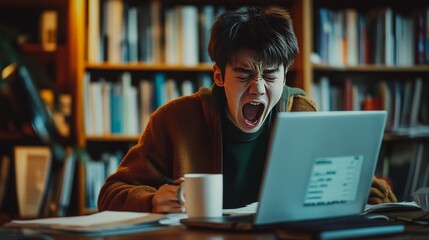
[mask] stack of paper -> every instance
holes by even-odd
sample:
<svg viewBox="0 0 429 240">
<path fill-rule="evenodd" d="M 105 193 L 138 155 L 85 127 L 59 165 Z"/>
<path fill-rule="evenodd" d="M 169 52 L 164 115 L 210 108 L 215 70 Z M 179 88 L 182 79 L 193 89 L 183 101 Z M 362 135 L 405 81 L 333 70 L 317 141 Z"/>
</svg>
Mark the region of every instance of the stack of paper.
<svg viewBox="0 0 429 240">
<path fill-rule="evenodd" d="M 166 217 L 166 215 L 162 214 L 129 212 L 111 211 L 102 211 L 104 212 L 96 213 L 91 215 L 71 217 L 51 218 L 31 220 L 14 220 L 4 225 L 4 227 L 17 228 L 27 228 L 41 230 L 46 230 L 64 232 L 78 233 L 88 235 L 106 235 L 139 232 L 163 226 L 158 221 Z"/>
</svg>

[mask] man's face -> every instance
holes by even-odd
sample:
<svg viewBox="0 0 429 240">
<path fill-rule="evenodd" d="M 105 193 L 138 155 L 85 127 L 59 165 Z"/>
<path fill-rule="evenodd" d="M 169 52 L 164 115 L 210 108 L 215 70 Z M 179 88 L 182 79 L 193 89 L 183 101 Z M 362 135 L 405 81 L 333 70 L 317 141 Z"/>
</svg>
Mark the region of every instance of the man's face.
<svg viewBox="0 0 429 240">
<path fill-rule="evenodd" d="M 285 69 L 283 64 L 276 66 L 267 66 L 258 60 L 256 54 L 251 51 L 241 51 L 237 56 L 236 61 L 226 66 L 223 79 L 218 67 L 214 65 L 214 74 L 215 82 L 219 87 L 224 87 L 227 103 L 227 116 L 234 124 L 237 127 L 244 132 L 251 133 L 258 131 L 275 105 L 276 105 L 281 97 L 283 91 L 283 87 L 285 83 Z"/>
</svg>

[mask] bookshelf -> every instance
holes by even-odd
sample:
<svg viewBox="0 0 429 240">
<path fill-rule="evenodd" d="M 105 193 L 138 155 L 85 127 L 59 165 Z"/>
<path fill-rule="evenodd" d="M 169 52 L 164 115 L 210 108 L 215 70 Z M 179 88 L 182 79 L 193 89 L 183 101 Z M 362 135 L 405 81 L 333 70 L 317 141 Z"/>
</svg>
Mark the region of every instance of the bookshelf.
<svg viewBox="0 0 429 240">
<path fill-rule="evenodd" d="M 61 105 L 66 102 L 74 106 L 75 83 L 69 67 L 74 61 L 70 54 L 70 42 L 69 25 L 73 23 L 69 21 L 69 1 L 59 0 L 43 0 L 37 1 L 23 0 L 15 1 L 0 1 L 0 24 L 7 34 L 0 36 L 2 40 L 17 34 L 16 50 L 18 55 L 30 70 L 32 78 L 37 90 L 50 89 Z M 0 142 L 2 146 L 0 153 L 0 159 L 6 156 L 10 159 L 9 171 L 7 179 L 8 185 L 0 210 L 11 218 L 19 218 L 15 184 L 14 150 L 16 146 L 46 146 L 46 142 L 36 135 L 34 130 L 30 123 L 26 123 L 21 126 L 10 124 L 10 119 L 17 122 L 17 116 L 6 107 L 2 109 L 0 128 Z M 61 131 L 56 141 L 61 145 L 73 145 L 77 135 L 74 135 L 74 111 L 68 108 L 68 113 L 64 120 L 66 125 L 56 125 L 57 129 Z M 48 108 L 52 107 L 49 100 L 51 96 L 50 92 L 39 93 Z M 28 106 L 19 106 L 19 111 L 27 111 Z M 25 92 L 19 92 L 19 98 L 25 98 Z M 54 109 L 50 109 L 51 113 L 57 113 L 58 105 Z M 44 205 L 41 212 L 49 211 L 48 207 Z M 5 56 L 2 49 L 1 58 Z M 48 40 L 44 37 L 49 35 Z M 2 174 L 6 170 L 2 169 Z"/>
<path fill-rule="evenodd" d="M 392 181 L 394 191 L 401 200 L 409 200 L 409 192 L 405 192 L 406 186 L 426 186 L 427 179 L 409 177 L 420 171 L 422 176 L 428 175 L 422 164 L 416 164 L 427 161 L 428 123 L 428 107 L 429 93 L 428 89 L 429 69 L 429 37 L 427 33 L 429 17 L 429 1 L 367 1 L 351 2 L 331 0 L 327 1 L 317 1 L 312 1 L 313 31 L 312 55 L 309 62 L 312 70 L 312 96 L 323 110 L 359 110 L 384 109 L 388 111 L 388 118 L 377 174 Z"/>
<path fill-rule="evenodd" d="M 111 84 L 120 83 L 124 73 L 131 75 L 130 85 L 138 89 L 141 79 L 154 83 L 156 74 L 163 73 L 166 79 L 173 78 L 178 84 L 189 78 L 194 85 L 198 85 L 198 78 L 203 75 L 211 76 L 212 65 L 202 57 L 203 50 L 199 48 L 190 63 L 184 60 L 170 59 L 166 51 L 173 49 L 180 53 L 183 47 L 177 46 L 170 42 L 171 28 L 171 17 L 178 12 L 189 11 L 191 15 L 199 14 L 205 9 L 210 12 L 236 8 L 250 3 L 238 0 L 228 1 L 214 1 L 210 0 L 200 1 L 184 0 L 180 1 L 158 0 L 140 2 L 115 0 L 97 1 L 78 0 L 70 2 L 69 33 L 69 50 L 72 61 L 69 67 L 72 71 L 70 75 L 75 81 L 76 107 L 74 117 L 76 125 L 76 140 L 78 145 L 87 149 L 93 159 L 100 158 L 105 149 L 114 150 L 118 149 L 125 153 L 137 140 L 144 126 L 140 126 L 134 133 L 114 133 L 110 132 L 92 133 L 88 132 L 88 102 L 84 102 L 85 97 L 92 96 L 88 90 L 89 83 L 104 81 Z M 347 9 L 354 9 L 356 13 L 368 16 L 368 21 L 374 17 L 389 15 L 381 11 L 377 12 L 371 9 L 391 9 L 392 17 L 397 12 L 404 16 L 409 16 L 419 9 L 425 9 L 427 19 L 429 3 L 423 0 L 412 0 L 408 1 L 366 0 L 355 2 L 336 0 L 272 0 L 268 3 L 283 6 L 289 10 L 294 20 L 295 31 L 298 38 L 300 51 L 288 75 L 287 84 L 302 88 L 312 97 L 317 98 L 322 94 L 318 85 L 322 77 L 327 78 L 330 85 L 336 87 L 340 97 L 350 83 L 362 86 L 363 95 L 368 88 L 371 94 L 382 80 L 388 85 L 396 81 L 400 82 L 399 88 L 403 89 L 407 82 L 414 82 L 416 78 L 422 79 L 423 86 L 427 86 L 429 77 L 429 61 L 425 60 L 418 62 L 412 57 L 405 63 L 395 59 L 385 60 L 390 57 L 408 53 L 405 43 L 397 47 L 398 52 L 387 53 L 394 45 L 394 38 L 383 38 L 385 42 L 378 42 L 366 41 L 365 56 L 349 61 L 345 53 L 330 52 L 328 60 L 320 51 L 320 13 L 321 9 L 340 14 L 343 19 Z M 141 22 L 152 21 L 152 28 L 142 27 L 148 34 L 139 35 L 131 34 L 127 35 L 131 42 L 127 48 L 128 52 L 123 56 L 119 46 L 113 47 L 116 57 L 110 57 L 99 44 L 103 42 L 103 36 L 93 34 L 103 32 L 103 22 L 93 23 L 94 19 L 103 19 L 102 6 L 93 3 L 113 2 L 112 12 L 127 9 L 128 14 L 118 13 L 135 27 L 135 17 Z M 405 143 L 412 146 L 416 143 L 429 141 L 427 136 L 408 136 L 391 131 L 384 136 L 383 152 L 389 153 L 391 148 Z M 79 201 L 78 205 L 79 213 L 84 214 L 95 210 L 86 206 L 84 165 L 81 165 L 79 172 Z M 143 55 L 144 50 L 137 48 L 137 55 L 128 50 L 136 48 L 135 44 L 134 40 L 150 42 L 153 51 L 151 56 Z M 388 171 L 386 166 L 380 166 L 380 175 L 387 177 L 395 171 Z M 149 19 L 141 19 L 139 14 L 150 10 Z M 356 45 L 347 51 L 358 55 L 358 48 L 363 48 Z M 344 110 L 342 102 L 350 101 L 341 96 L 338 110 Z M 267 5 L 266 1 L 251 1 L 252 5 Z M 420 96 L 427 100 L 429 94 L 426 89 Z M 387 157 L 382 156 L 380 162 L 388 164 Z M 401 165 L 397 169 L 406 169 L 408 165 Z M 348 60 L 341 62 L 335 62 L 337 58 Z M 118 30 L 123 26 L 113 23 Z M 179 6 L 192 6 L 185 10 Z M 375 54 L 381 55 L 375 61 Z M 426 104 L 421 109 L 429 108 Z M 369 28 L 376 25 L 365 25 Z M 142 29 L 136 28 L 139 34 Z M 206 8 L 211 5 L 214 9 Z M 137 89 L 137 96 L 141 90 Z M 360 107 L 361 103 L 354 104 Z M 423 39 L 429 39 L 428 35 Z"/>
</svg>

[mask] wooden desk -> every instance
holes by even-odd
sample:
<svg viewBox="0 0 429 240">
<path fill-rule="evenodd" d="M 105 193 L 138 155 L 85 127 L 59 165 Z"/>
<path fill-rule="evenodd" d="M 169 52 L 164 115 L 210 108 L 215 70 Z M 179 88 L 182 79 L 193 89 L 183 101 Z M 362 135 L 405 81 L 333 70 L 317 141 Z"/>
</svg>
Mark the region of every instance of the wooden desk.
<svg viewBox="0 0 429 240">
<path fill-rule="evenodd" d="M 207 230 L 187 229 L 181 226 L 176 226 L 174 227 L 168 227 L 160 229 L 137 233 L 104 237 L 87 237 L 76 235 L 52 234 L 47 234 L 55 239 L 68 240 L 124 240 L 145 239 L 168 240 L 275 240 L 276 238 L 273 232 L 247 233 L 242 233 L 221 231 Z M 405 239 L 410 240 L 425 240 L 429 239 L 429 226 L 407 225 L 407 231 L 412 231 L 412 233 L 407 233 L 399 235 L 369 238 L 364 238 L 367 240 L 401 240 Z"/>
</svg>

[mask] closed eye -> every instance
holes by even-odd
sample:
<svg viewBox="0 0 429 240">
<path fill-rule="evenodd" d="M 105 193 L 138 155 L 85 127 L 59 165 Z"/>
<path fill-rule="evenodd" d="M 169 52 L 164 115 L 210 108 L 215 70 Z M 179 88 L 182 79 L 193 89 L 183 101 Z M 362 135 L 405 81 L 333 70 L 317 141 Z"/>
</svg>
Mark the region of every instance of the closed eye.
<svg viewBox="0 0 429 240">
<path fill-rule="evenodd" d="M 263 76 L 263 77 L 266 81 L 273 82 L 277 79 L 276 77 L 268 76 Z"/>
</svg>

